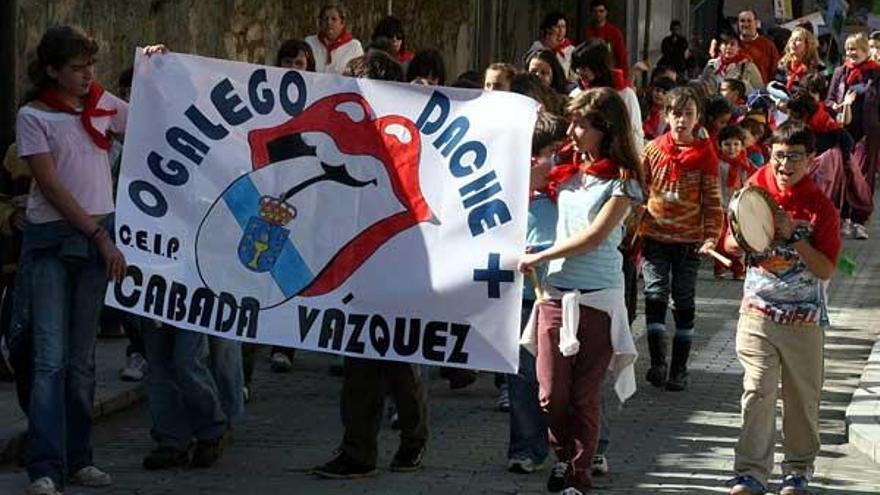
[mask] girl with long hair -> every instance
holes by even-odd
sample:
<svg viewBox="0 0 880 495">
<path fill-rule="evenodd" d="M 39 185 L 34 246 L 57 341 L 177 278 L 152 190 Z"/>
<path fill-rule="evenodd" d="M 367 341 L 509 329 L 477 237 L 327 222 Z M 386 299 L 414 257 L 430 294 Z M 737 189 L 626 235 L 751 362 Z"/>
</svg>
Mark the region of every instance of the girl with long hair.
<svg viewBox="0 0 880 495">
<path fill-rule="evenodd" d="M 128 106 L 123 100 L 105 91 L 96 81 L 93 68 L 99 45 L 76 27 L 61 26 L 48 29 L 43 35 L 28 73 L 33 86 L 16 119 L 18 155 L 27 163 L 35 180 L 27 201 L 15 315 L 12 332 L 31 332 L 33 368 L 25 462 L 31 482 L 28 494 L 59 494 L 66 481 L 85 486 L 105 486 L 111 484 L 111 477 L 93 465 L 91 442 L 92 410 L 95 391 L 95 343 L 101 306 L 109 277 L 121 281 L 127 266 L 113 239 L 113 187 L 108 153 L 112 135 L 122 135 L 125 129 Z"/>
<path fill-rule="evenodd" d="M 644 173 L 631 138 L 630 124 L 622 98 L 610 87 L 588 90 L 574 98 L 567 107 L 571 120 L 568 133 L 578 153 L 585 155 L 585 163 L 557 167 L 551 173 L 550 191 L 557 199 L 558 217 L 556 242 L 546 250 L 521 257 L 518 268 L 526 274 L 542 263 L 549 262 L 544 291 L 546 297 L 535 306 L 522 342 L 536 351 L 540 403 L 548 415 L 550 443 L 558 458 L 548 481 L 548 490 L 579 494 L 591 489 L 591 464 L 598 440 L 600 387 L 609 365 L 617 372 L 617 390 L 622 401 L 628 398 L 636 387 L 630 367 L 635 354 L 624 299 L 623 256 L 618 250 L 624 234 L 623 223 L 633 205 L 641 203 L 643 198 Z"/>
<path fill-rule="evenodd" d="M 777 80 L 785 84 L 788 91 L 792 92 L 795 86 L 803 83 L 810 74 L 822 72 L 824 66 L 821 62 L 818 52 L 818 41 L 812 32 L 802 27 L 796 27 L 792 32 L 785 47 L 784 54 L 780 60 L 777 75 Z"/>
</svg>

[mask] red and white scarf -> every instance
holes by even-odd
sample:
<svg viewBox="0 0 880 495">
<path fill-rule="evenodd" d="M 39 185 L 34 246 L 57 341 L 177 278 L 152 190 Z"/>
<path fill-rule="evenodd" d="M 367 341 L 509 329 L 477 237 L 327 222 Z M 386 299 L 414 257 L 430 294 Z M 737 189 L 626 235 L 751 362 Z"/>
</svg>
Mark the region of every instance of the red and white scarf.
<svg viewBox="0 0 880 495">
<path fill-rule="evenodd" d="M 83 109 L 79 111 L 68 104 L 55 89 L 45 89 L 40 92 L 37 99 L 44 104 L 55 110 L 74 115 L 80 115 L 81 123 L 95 144 L 103 150 L 109 150 L 111 146 L 111 138 L 106 134 L 102 133 L 93 125 L 92 118 L 110 116 L 117 114 L 117 109 L 101 109 L 96 106 L 105 91 L 98 83 L 93 82 L 90 86 L 88 93 L 83 100 Z"/>
</svg>

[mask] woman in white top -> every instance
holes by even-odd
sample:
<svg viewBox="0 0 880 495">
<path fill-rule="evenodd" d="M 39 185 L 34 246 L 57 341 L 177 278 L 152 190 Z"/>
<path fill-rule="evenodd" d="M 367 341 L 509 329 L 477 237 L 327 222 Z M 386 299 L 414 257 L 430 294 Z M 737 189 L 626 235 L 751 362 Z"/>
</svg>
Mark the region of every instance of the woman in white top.
<svg viewBox="0 0 880 495">
<path fill-rule="evenodd" d="M 574 46 L 566 36 L 567 32 L 567 21 L 565 15 L 560 12 L 550 12 L 544 18 L 540 26 L 540 30 L 541 38 L 535 41 L 529 49 L 529 53 L 536 51 L 545 49 L 554 52 L 565 75 L 568 80 L 573 81 L 576 79 L 576 75 L 571 70 L 571 60 Z"/>
<path fill-rule="evenodd" d="M 629 117 L 630 127 L 636 151 L 640 155 L 644 146 L 644 134 L 640 104 L 636 93 L 629 83 L 623 71 L 618 69 L 614 69 L 610 51 L 605 43 L 600 40 L 591 40 L 578 45 L 572 56 L 572 69 L 578 76 L 576 86 L 569 92 L 569 96 L 573 98 L 587 89 L 602 87 L 609 87 L 617 91 L 619 95 L 623 100 Z"/>
<path fill-rule="evenodd" d="M 28 473 L 32 483 L 27 493 L 58 494 L 68 473 L 73 483 L 90 486 L 110 485 L 111 477 L 93 465 L 91 443 L 91 415 L 95 390 L 94 351 L 99 315 L 109 277 L 121 281 L 127 266 L 113 239 L 113 193 L 109 158 L 110 134 L 124 134 L 128 105 L 96 84 L 93 69 L 98 43 L 74 27 L 51 27 L 42 38 L 29 74 L 34 87 L 27 104 L 19 110 L 16 125 L 18 153 L 30 167 L 34 180 L 27 203 L 22 253 L 19 269 L 13 334 L 24 337 L 27 328 L 32 345 L 33 372 L 26 451 Z"/>
<path fill-rule="evenodd" d="M 348 32 L 345 24 L 347 16 L 347 10 L 341 2 L 331 2 L 322 7 L 319 16 L 319 34 L 309 36 L 304 39 L 311 47 L 314 55 L 317 72 L 324 72 L 342 74 L 348 61 L 364 54 L 361 43 Z"/>
</svg>

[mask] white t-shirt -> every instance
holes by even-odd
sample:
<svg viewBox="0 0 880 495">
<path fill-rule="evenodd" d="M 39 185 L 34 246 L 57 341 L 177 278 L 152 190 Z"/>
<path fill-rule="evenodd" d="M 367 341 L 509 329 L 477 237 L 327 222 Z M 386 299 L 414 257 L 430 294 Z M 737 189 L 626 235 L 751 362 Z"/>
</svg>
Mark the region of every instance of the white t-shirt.
<svg viewBox="0 0 880 495">
<path fill-rule="evenodd" d="M 315 60 L 315 68 L 316 72 L 320 72 L 342 74 L 348 62 L 353 59 L 364 54 L 361 44 L 358 39 L 353 39 L 333 50 L 330 54 L 330 62 L 328 62 L 328 55 L 327 48 L 319 39 L 317 35 L 311 35 L 305 38 L 305 42 L 311 47 Z"/>
<path fill-rule="evenodd" d="M 108 152 L 97 146 L 84 128 L 79 115 L 43 110 L 30 106 L 23 106 L 18 113 L 16 123 L 16 139 L 18 154 L 21 158 L 48 153 L 52 156 L 58 180 L 89 215 L 104 215 L 114 211 L 111 171 Z M 106 91 L 98 102 L 98 109 L 116 110 L 116 115 L 92 118 L 92 123 L 99 132 L 105 133 L 108 129 L 114 133 L 121 134 L 125 132 L 128 107 L 127 103 Z M 33 181 L 27 202 L 26 217 L 30 223 L 43 223 L 65 219 L 42 194 L 36 181 Z"/>
</svg>

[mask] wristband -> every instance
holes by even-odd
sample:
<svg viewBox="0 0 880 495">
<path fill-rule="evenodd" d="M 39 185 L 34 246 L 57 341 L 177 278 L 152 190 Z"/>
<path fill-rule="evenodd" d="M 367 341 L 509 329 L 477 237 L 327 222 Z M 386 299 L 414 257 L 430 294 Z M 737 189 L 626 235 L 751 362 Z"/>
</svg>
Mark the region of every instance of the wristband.
<svg viewBox="0 0 880 495">
<path fill-rule="evenodd" d="M 791 245 L 806 238 L 808 234 L 805 230 L 799 229 L 794 229 L 791 235 L 785 242 L 787 245 Z"/>
<path fill-rule="evenodd" d="M 98 237 L 100 237 L 102 233 L 106 233 L 106 231 L 101 226 L 97 226 L 96 228 L 89 237 L 89 240 L 93 242 L 96 241 Z"/>
</svg>

